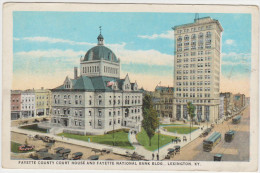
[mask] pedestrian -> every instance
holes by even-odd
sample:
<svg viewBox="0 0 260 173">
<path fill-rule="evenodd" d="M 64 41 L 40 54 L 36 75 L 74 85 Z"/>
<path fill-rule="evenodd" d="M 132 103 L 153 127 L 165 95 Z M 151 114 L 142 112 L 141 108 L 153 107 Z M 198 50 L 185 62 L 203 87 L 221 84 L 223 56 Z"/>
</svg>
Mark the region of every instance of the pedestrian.
<svg viewBox="0 0 260 173">
<path fill-rule="evenodd" d="M 157 160 L 159 160 L 159 154 L 157 152 Z"/>
<path fill-rule="evenodd" d="M 154 160 L 154 153 L 152 153 L 152 160 Z"/>
<path fill-rule="evenodd" d="M 63 141 L 63 137 L 64 137 L 63 135 L 61 136 L 62 138 Z"/>
</svg>

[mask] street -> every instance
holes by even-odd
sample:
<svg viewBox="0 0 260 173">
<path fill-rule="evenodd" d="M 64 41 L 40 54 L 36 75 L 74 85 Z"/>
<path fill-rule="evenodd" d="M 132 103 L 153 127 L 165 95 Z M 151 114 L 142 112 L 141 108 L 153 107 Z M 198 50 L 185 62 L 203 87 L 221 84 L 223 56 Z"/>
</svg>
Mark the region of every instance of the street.
<svg viewBox="0 0 260 173">
<path fill-rule="evenodd" d="M 250 125 L 249 127 L 250 119 L 250 106 L 248 106 L 241 114 L 243 113 L 242 118 L 240 123 L 236 125 L 232 124 L 232 118 L 228 121 L 224 121 L 223 124 L 218 124 L 207 137 L 203 138 L 198 138 L 182 148 L 181 154 L 175 156 L 172 160 L 179 160 L 202 161 L 213 161 L 213 158 L 215 154 L 222 154 L 222 161 L 249 161 L 249 139 L 250 133 L 249 135 Z M 203 149 L 203 140 L 208 138 L 214 131 L 219 132 L 222 134 L 222 138 L 219 144 L 216 145 L 211 152 L 204 152 Z M 229 130 L 235 130 L 236 132 L 233 141 L 230 143 L 225 142 L 224 137 L 225 133 Z"/>
</svg>

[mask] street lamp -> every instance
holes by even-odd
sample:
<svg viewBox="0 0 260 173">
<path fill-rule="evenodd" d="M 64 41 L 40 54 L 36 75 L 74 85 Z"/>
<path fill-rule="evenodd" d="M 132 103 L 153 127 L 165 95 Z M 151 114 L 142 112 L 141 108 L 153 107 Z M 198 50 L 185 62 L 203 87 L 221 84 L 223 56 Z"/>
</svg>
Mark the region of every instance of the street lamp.
<svg viewBox="0 0 260 173">
<path fill-rule="evenodd" d="M 158 123 L 158 155 L 159 153 L 159 141 L 160 135 L 159 124 L 159 120 Z"/>
</svg>

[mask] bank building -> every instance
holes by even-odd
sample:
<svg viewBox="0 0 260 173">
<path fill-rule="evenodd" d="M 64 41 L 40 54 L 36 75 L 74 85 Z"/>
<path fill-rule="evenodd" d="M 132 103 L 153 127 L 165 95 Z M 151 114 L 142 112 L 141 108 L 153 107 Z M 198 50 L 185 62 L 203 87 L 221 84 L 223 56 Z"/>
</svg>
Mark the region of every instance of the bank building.
<svg viewBox="0 0 260 173">
<path fill-rule="evenodd" d="M 139 90 L 136 82 L 131 83 L 128 74 L 122 79 L 120 79 L 120 59 L 108 48 L 103 43 L 104 39 L 101 32 L 97 38 L 98 42 L 98 45 L 88 50 L 84 57 L 80 58 L 80 74 L 78 77 L 78 69 L 74 67 L 74 79 L 70 78 L 67 76 L 63 84 L 51 90 L 52 92 L 52 107 L 51 124 L 52 128 L 49 130 L 55 133 L 62 132 L 86 135 L 90 134 L 92 135 L 103 134 L 110 131 L 123 128 L 134 129 L 138 132 L 141 130 L 142 114 L 142 92 Z"/>
<path fill-rule="evenodd" d="M 195 120 L 199 122 L 204 121 L 213 122 L 217 122 L 220 117 L 219 110 L 220 99 L 219 95 L 220 79 L 220 69 L 221 47 L 221 34 L 223 29 L 219 21 L 209 17 L 199 18 L 197 15 L 193 23 L 189 23 L 173 27 L 175 37 L 175 41 L 174 72 L 174 84 L 175 88 L 173 104 L 173 115 L 178 120 L 189 119 L 187 108 L 187 102 L 192 102 L 196 107 L 196 115 Z"/>
</svg>

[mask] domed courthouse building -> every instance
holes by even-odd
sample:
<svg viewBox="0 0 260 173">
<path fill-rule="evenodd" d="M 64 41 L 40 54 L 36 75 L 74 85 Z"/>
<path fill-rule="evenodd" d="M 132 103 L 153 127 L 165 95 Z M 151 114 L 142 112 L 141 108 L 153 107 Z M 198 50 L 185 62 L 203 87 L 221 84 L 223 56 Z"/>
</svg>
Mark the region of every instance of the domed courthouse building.
<svg viewBox="0 0 260 173">
<path fill-rule="evenodd" d="M 94 135 L 101 134 L 114 130 L 124 128 L 134 129 L 138 131 L 141 131 L 142 113 L 142 93 L 138 88 L 137 82 L 131 83 L 128 74 L 124 79 L 120 79 L 120 61 L 116 56 L 109 48 L 105 47 L 103 41 L 104 39 L 100 32 L 98 39 L 98 45 L 87 51 L 84 58 L 80 58 L 80 76 L 77 75 L 77 67 L 74 68 L 74 78 L 72 79 L 67 76 L 63 84 L 56 88 L 52 89 L 52 110 L 51 125 L 54 129 L 68 133 L 79 134 L 83 135 L 90 134 Z"/>
</svg>

